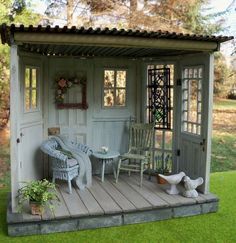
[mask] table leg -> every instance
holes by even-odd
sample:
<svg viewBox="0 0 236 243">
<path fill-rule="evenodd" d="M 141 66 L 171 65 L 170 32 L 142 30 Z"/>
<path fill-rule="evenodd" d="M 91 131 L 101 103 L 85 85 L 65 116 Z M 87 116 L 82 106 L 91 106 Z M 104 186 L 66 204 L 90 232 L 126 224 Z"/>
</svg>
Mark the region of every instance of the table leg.
<svg viewBox="0 0 236 243">
<path fill-rule="evenodd" d="M 102 164 L 102 168 L 101 177 L 102 182 L 104 182 L 104 178 L 105 168 L 105 164 L 106 164 L 105 160 L 101 160 Z"/>
<path fill-rule="evenodd" d="M 112 161 L 113 165 L 113 171 L 114 177 L 116 180 L 116 170 L 114 161 Z"/>
</svg>

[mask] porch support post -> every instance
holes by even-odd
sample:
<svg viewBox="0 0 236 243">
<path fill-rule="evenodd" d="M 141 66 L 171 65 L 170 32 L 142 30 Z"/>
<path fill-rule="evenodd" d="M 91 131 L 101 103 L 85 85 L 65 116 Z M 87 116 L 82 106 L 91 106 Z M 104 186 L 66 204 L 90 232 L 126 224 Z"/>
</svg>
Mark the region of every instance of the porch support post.
<svg viewBox="0 0 236 243">
<path fill-rule="evenodd" d="M 10 69 L 11 73 L 10 80 L 10 135 L 11 133 L 10 140 L 10 150 L 11 172 L 11 189 L 12 207 L 12 211 L 15 212 L 17 211 L 17 204 L 16 197 L 19 186 L 19 169 L 20 165 L 19 158 L 19 143 L 17 143 L 17 139 L 19 135 L 19 123 L 20 105 L 19 98 L 20 94 L 19 65 L 18 48 L 17 45 L 11 45 L 10 56 Z"/>
<path fill-rule="evenodd" d="M 205 101 L 206 107 L 205 120 L 204 118 L 205 123 L 202 125 L 207 129 L 206 132 L 206 145 L 205 143 L 206 149 L 206 157 L 205 178 L 205 182 L 202 189 L 203 193 L 209 193 L 210 175 L 211 152 L 212 129 L 212 120 L 213 100 L 213 91 L 214 71 L 214 54 L 209 52 L 208 57 L 208 62 L 209 66 L 206 69 L 206 80 L 208 81 L 206 86 L 205 87 L 205 94 L 206 103 Z"/>
</svg>

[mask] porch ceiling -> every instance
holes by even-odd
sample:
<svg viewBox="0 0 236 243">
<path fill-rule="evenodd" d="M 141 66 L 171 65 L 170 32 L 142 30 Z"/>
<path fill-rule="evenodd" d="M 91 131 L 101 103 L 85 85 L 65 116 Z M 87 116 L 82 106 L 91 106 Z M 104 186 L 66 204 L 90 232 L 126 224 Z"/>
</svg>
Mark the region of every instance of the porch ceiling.
<svg viewBox="0 0 236 243">
<path fill-rule="evenodd" d="M 122 47 L 112 47 L 90 46 L 73 45 L 41 44 L 33 44 L 25 43 L 20 46 L 20 50 L 27 52 L 36 53 L 49 56 L 75 56 L 83 58 L 96 57 L 120 57 L 135 58 L 148 57 L 169 56 L 173 56 L 199 52 L 199 51 L 172 50 L 152 48 L 144 48 Z"/>
</svg>

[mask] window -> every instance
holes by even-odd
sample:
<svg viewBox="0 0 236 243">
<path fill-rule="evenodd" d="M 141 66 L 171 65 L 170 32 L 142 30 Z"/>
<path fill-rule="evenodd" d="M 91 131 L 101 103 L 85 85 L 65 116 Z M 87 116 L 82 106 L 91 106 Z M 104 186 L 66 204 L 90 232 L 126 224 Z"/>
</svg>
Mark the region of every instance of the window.
<svg viewBox="0 0 236 243">
<path fill-rule="evenodd" d="M 161 173 L 168 171 L 166 170 L 171 171 L 172 165 L 172 155 L 173 125 L 173 111 L 174 89 L 174 72 L 175 68 L 173 64 L 160 64 L 156 65 L 148 65 L 147 69 L 147 73 L 152 76 L 152 72 L 155 72 L 154 78 L 155 82 L 157 80 L 161 81 L 162 76 L 161 70 L 168 70 L 168 87 L 162 87 L 162 82 L 160 87 L 156 86 L 156 90 L 160 89 L 160 96 L 166 97 L 168 99 L 166 100 L 159 97 L 154 98 L 161 104 L 157 107 L 163 109 L 169 108 L 167 113 L 169 117 L 168 119 L 168 123 L 165 122 L 166 116 L 163 124 L 168 124 L 168 129 L 162 129 L 166 127 L 160 127 L 157 123 L 157 117 L 155 117 L 156 126 L 155 133 L 154 153 L 153 156 L 154 159 L 152 165 L 152 169 L 157 170 Z M 150 79 L 147 75 L 147 88 L 146 95 L 147 93 L 146 108 L 146 118 L 149 122 L 153 121 L 153 114 L 150 110 Z M 165 89 L 169 92 L 162 93 Z"/>
<path fill-rule="evenodd" d="M 196 135 L 200 135 L 201 133 L 201 123 L 202 101 L 202 78 L 203 68 L 198 66 L 194 66 L 196 67 L 192 67 L 184 68 L 183 74 L 182 95 L 182 131 L 184 132 L 191 133 Z"/>
<path fill-rule="evenodd" d="M 24 92 L 24 107 L 26 112 L 33 111 L 38 109 L 38 72 L 37 68 L 27 67 L 25 69 Z"/>
<path fill-rule="evenodd" d="M 103 89 L 104 87 L 103 103 L 104 107 L 122 107 L 126 106 L 126 86 L 127 74 L 126 70 L 121 70 L 107 69 L 105 70 L 104 71 L 104 80 Z"/>
<path fill-rule="evenodd" d="M 153 68 L 149 68 L 148 71 L 148 100 L 149 118 L 149 122 L 155 122 L 155 129 L 171 129 L 171 106 L 170 101 L 171 103 L 170 91 L 171 87 L 170 82 L 170 68 L 166 67 L 160 68 L 155 68 L 157 67 Z"/>
</svg>

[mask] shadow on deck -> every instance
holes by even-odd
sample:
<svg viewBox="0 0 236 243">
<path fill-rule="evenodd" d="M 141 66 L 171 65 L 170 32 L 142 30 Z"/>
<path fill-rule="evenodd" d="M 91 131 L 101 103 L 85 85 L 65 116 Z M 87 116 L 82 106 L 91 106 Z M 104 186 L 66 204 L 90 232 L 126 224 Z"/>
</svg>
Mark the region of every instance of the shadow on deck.
<svg viewBox="0 0 236 243">
<path fill-rule="evenodd" d="M 108 227 L 147 222 L 163 220 L 173 218 L 203 214 L 217 211 L 218 207 L 218 198 L 212 194 L 202 195 L 201 193 L 197 199 L 187 198 L 180 195 L 169 195 L 164 192 L 167 185 L 158 185 L 154 177 L 150 182 L 145 178 L 143 182 L 143 187 L 139 188 L 139 177 L 132 173 L 130 177 L 124 174 L 119 177 L 119 181 L 116 185 L 112 176 L 106 176 L 103 184 L 98 177 L 93 177 L 93 183 L 92 187 L 83 191 L 73 188 L 72 194 L 68 194 L 66 183 L 61 183 L 58 189 L 58 193 L 61 203 L 55 206 L 54 214 L 47 210 L 42 216 L 34 216 L 30 214 L 28 209 L 23 213 L 12 213 L 10 209 L 11 203 L 9 199 L 7 215 L 8 234 L 12 236 L 16 236 L 38 234 L 44 234 L 58 232 L 74 231 L 95 228 Z"/>
</svg>

